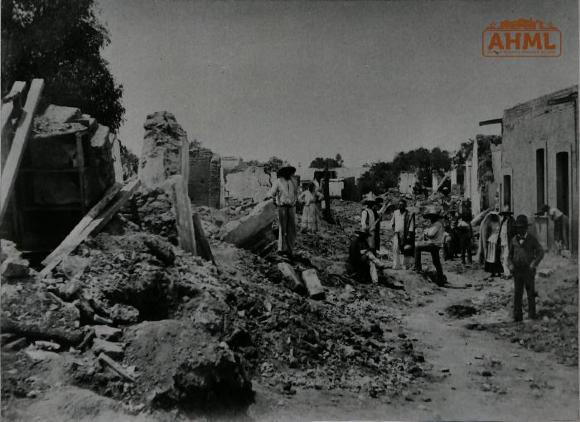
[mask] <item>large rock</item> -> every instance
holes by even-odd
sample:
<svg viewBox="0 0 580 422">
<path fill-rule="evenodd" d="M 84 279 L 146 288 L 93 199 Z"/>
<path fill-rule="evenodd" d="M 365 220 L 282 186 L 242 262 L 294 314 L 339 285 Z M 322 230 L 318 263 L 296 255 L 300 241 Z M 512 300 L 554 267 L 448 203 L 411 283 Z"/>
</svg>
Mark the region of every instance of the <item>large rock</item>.
<svg viewBox="0 0 580 422">
<path fill-rule="evenodd" d="M 238 247 L 252 250 L 256 245 L 261 243 L 265 237 L 274 239 L 271 232 L 271 227 L 276 217 L 276 208 L 272 201 L 265 201 L 260 203 L 246 216 L 238 220 L 231 221 L 225 225 L 222 231 L 221 239 L 225 241 L 233 244 Z"/>
<path fill-rule="evenodd" d="M 29 265 L 29 261 L 21 257 L 21 252 L 16 247 L 15 243 L 7 240 L 2 239 L 0 242 L 0 273 L 3 279 L 7 279 L 24 278 L 30 276 L 31 272 Z"/>
<path fill-rule="evenodd" d="M 154 407 L 180 407 L 203 410 L 236 408 L 243 409 L 253 401 L 252 385 L 245 371 L 243 358 L 232 351 L 226 343 L 220 343 L 203 328 L 182 321 L 172 320 L 144 322 L 128 329 L 125 338 L 128 342 L 125 355 L 126 365 L 135 365 L 139 376 L 139 381 L 136 385 L 137 393 Z"/>
</svg>

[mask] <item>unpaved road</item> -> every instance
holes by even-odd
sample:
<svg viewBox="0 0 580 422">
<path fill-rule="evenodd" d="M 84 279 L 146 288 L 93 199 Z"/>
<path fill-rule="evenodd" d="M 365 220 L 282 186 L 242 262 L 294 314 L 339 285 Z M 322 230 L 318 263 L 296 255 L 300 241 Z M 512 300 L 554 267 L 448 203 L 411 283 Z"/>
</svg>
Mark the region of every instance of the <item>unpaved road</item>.
<svg viewBox="0 0 580 422">
<path fill-rule="evenodd" d="M 432 364 L 435 381 L 426 380 L 421 395 L 389 401 L 346 392 L 299 390 L 295 396 L 272 395 L 258 385 L 257 403 L 250 408 L 249 415 L 256 421 L 337 420 L 451 420 L 578 420 L 579 397 L 577 367 L 564 366 L 555 362 L 553 357 L 546 353 L 538 353 L 484 331 L 466 329 L 466 323 L 493 319 L 506 320 L 510 317 L 506 311 L 492 315 L 479 315 L 465 319 L 452 319 L 444 313 L 445 307 L 469 299 L 475 299 L 491 292 L 509 291 L 512 281 L 497 281 L 478 291 L 473 288 L 451 288 L 432 295 L 422 307 L 406 310 L 402 317 L 408 336 L 419 338 L 424 347 L 426 361 Z M 463 286 L 471 281 L 465 275 L 449 274 L 449 282 L 456 286 Z"/>
</svg>

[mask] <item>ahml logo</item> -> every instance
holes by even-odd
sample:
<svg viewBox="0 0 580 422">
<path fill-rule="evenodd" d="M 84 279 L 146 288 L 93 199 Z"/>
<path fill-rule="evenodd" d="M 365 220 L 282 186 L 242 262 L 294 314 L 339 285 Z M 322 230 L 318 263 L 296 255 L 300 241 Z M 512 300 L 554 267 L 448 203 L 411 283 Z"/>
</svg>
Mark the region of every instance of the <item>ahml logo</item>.
<svg viewBox="0 0 580 422">
<path fill-rule="evenodd" d="M 540 20 L 520 18 L 515 20 L 502 20 L 499 24 L 493 23 L 487 26 L 482 35 L 482 55 L 486 57 L 557 57 L 561 56 L 562 50 L 562 40 L 561 31 L 550 23 L 546 24 Z"/>
</svg>

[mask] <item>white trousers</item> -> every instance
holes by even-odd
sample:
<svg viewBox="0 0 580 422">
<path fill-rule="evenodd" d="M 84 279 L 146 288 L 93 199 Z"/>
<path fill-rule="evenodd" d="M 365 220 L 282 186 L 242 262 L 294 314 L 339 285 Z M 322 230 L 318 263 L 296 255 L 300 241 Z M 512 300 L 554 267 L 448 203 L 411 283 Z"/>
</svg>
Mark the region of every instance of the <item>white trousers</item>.
<svg viewBox="0 0 580 422">
<path fill-rule="evenodd" d="M 400 253 L 399 246 L 399 238 L 396 233 L 393 237 L 392 244 L 392 255 L 393 263 L 392 268 L 395 269 L 399 269 L 404 268 L 404 255 Z"/>
</svg>

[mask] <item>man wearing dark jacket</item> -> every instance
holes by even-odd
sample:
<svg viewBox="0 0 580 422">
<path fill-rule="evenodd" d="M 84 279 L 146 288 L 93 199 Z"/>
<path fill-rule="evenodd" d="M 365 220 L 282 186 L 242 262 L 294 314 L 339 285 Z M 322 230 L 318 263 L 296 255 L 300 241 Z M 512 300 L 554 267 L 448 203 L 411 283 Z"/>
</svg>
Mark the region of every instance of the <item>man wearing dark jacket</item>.
<svg viewBox="0 0 580 422">
<path fill-rule="evenodd" d="M 514 277 L 514 320 L 517 322 L 522 320 L 522 306 L 523 292 L 525 287 L 528 303 L 528 316 L 532 319 L 536 319 L 535 292 L 535 274 L 537 266 L 542 259 L 544 255 L 543 249 L 536 238 L 528 233 L 528 218 L 524 215 L 517 215 L 514 226 L 516 234 L 511 241 L 511 248 L 509 254 L 509 265 Z"/>
</svg>

